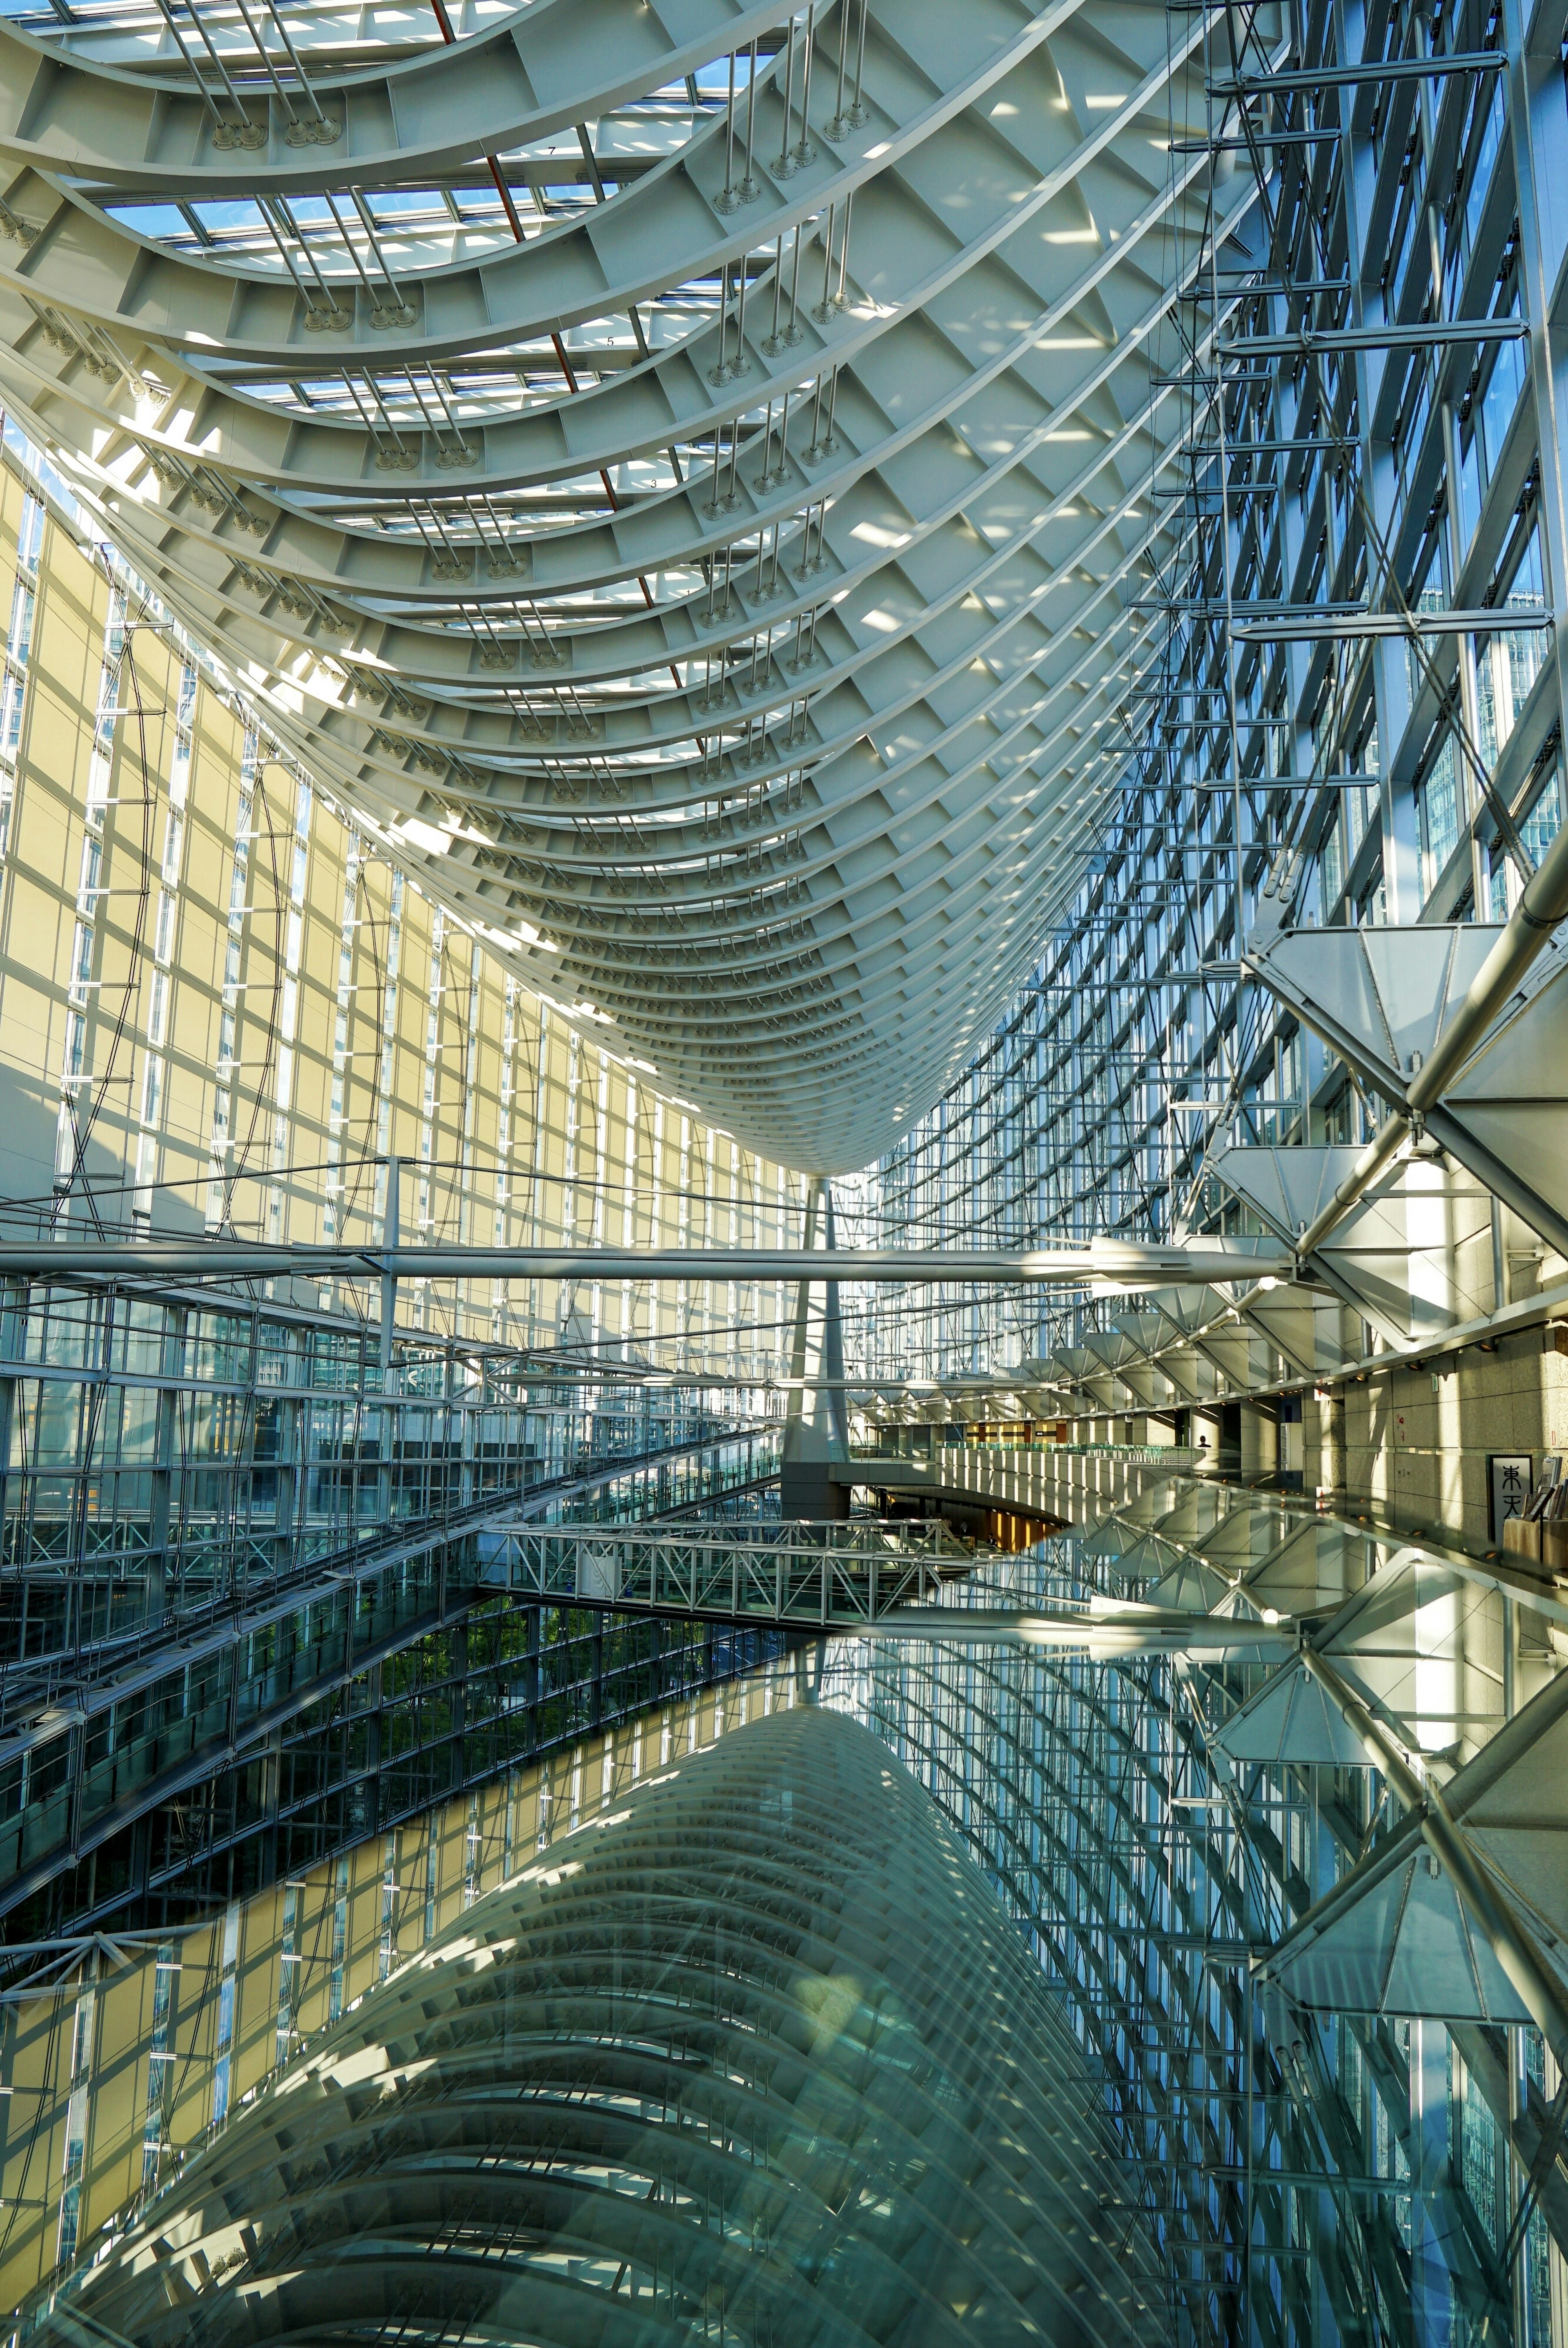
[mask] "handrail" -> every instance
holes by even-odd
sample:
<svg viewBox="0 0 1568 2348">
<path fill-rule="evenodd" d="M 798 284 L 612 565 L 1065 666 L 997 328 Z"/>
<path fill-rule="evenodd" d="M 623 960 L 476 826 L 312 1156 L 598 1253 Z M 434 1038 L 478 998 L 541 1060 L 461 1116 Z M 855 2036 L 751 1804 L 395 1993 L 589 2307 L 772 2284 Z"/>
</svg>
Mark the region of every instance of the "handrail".
<svg viewBox="0 0 1568 2348">
<path fill-rule="evenodd" d="M 141 1660 L 160 1654 L 172 1663 L 171 1644 L 179 1642 L 179 1660 L 190 1660 L 191 1643 L 216 1632 L 223 1644 L 310 1601 L 312 1596 L 367 1580 L 517 1511 L 528 1514 L 635 1472 L 769 1431 L 766 1423 L 737 1427 L 671 1447 L 606 1461 L 589 1472 L 486 1494 L 472 1503 L 299 1561 L 275 1574 L 260 1577 L 248 1606 L 243 1595 L 226 1591 L 189 1610 L 170 1610 L 157 1622 L 97 1641 L 79 1657 L 63 1653 L 29 1665 L 0 1664 L 0 1733 L 9 1750 L 38 1715 L 65 1705 L 72 1690 L 100 1689 Z M 23 1709 L 36 1717 L 25 1726 L 15 1717 Z"/>
<path fill-rule="evenodd" d="M 85 1684 L 77 1705 L 38 1715 L 5 1741 L 5 1815 L 0 1819 L 0 1912 L 8 1911 L 69 1864 L 164 1801 L 187 1792 L 259 1746 L 328 1693 L 430 1632 L 458 1622 L 501 1594 L 481 1571 L 481 1528 L 496 1519 L 544 1540 L 602 1543 L 619 1539 L 626 1528 L 585 1525 L 533 1529 L 527 1515 L 583 1484 L 613 1482 L 629 1463 L 620 1460 L 586 1478 L 561 1479 L 497 1502 L 495 1496 L 445 1516 L 397 1544 L 413 1554 L 452 1546 L 457 1566 L 443 1554 L 390 1586 L 382 1603 L 364 1611 L 342 1603 L 299 1639 L 275 1641 L 258 1668 L 241 1668 L 242 1644 L 268 1619 L 285 1619 L 329 1591 L 336 1596 L 395 1565 L 384 1543 L 365 1544 L 332 1572 L 289 1594 L 270 1593 L 265 1606 L 233 1610 L 201 1640 L 160 1647 L 113 1678 Z M 107 1715 L 125 1702 L 125 1740 L 100 1735 Z M 749 1445 L 753 1431 L 743 1429 L 695 1448 Z M 172 1704 L 130 1703 L 162 1687 Z"/>
<path fill-rule="evenodd" d="M 851 1460 L 907 1467 L 936 1466 L 945 1453 L 990 1450 L 1049 1459 L 1054 1457 L 1102 1456 L 1135 1464 L 1152 1464 L 1183 1468 L 1204 1455 L 1193 1447 L 1105 1443 L 1022 1442 L 993 1437 L 972 1439 L 966 1436 L 962 1440 L 943 1445 L 924 1455 L 907 1455 L 888 1452 L 879 1447 L 851 1443 Z"/>
<path fill-rule="evenodd" d="M 849 1629 L 872 1627 L 887 1613 L 937 1599 L 947 1581 L 972 1569 L 973 1554 L 940 1524 L 886 1533 L 852 1521 L 702 1525 L 681 1530 L 655 1526 L 507 1528 L 482 1540 L 481 1571 L 487 1581 L 528 1599 L 720 1621 Z"/>
</svg>

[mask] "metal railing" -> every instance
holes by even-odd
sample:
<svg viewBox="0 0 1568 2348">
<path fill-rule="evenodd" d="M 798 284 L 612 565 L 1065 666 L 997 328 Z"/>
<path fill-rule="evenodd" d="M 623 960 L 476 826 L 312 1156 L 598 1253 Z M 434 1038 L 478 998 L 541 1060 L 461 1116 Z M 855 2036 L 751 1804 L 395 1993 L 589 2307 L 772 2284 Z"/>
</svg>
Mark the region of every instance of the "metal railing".
<svg viewBox="0 0 1568 2348">
<path fill-rule="evenodd" d="M 595 1605 L 700 1619 L 844 1629 L 870 1627 L 891 1612 L 939 1600 L 944 1583 L 972 1567 L 973 1553 L 940 1524 L 886 1535 L 861 1522 L 794 1522 L 673 1529 L 645 1527 L 606 1533 L 587 1528 L 490 1529 L 477 1540 L 484 1583 L 528 1600 Z"/>
<path fill-rule="evenodd" d="M 90 1691 L 103 1686 L 107 1702 L 144 1694 L 147 1678 L 135 1666 L 150 1660 L 156 1677 L 166 1674 L 172 1662 L 188 1670 L 200 1651 L 252 1638 L 313 1606 L 341 1599 L 510 1514 L 531 1518 L 566 1509 L 591 1522 L 618 1522 L 633 1509 L 643 1516 L 730 1492 L 775 1472 L 781 1436 L 774 1430 L 734 1430 L 603 1462 L 589 1470 L 513 1487 L 310 1557 L 250 1583 L 210 1591 L 81 1650 L 0 1663 L 0 1770 L 20 1724 L 36 1725 L 42 1714 L 67 1707 L 81 1715 L 97 1709 Z M 0 1814 L 4 1809 L 4 1776 L 0 1774 Z"/>
<path fill-rule="evenodd" d="M 945 1458 L 979 1450 L 1026 1455 L 1049 1462 L 1059 1457 L 1102 1457 L 1128 1464 L 1188 1468 L 1205 1455 L 1194 1447 L 1130 1443 L 1079 1443 L 989 1437 L 966 1437 L 962 1442 L 943 1445 L 928 1452 L 888 1451 L 885 1447 L 864 1442 L 851 1442 L 850 1456 L 853 1460 L 876 1461 L 901 1467 L 938 1466 Z"/>
<path fill-rule="evenodd" d="M 241 1603 L 232 1597 L 202 1604 L 116 1645 L 13 1669 L 0 1691 L 0 1912 L 65 1863 L 159 1800 L 186 1790 L 260 1745 L 310 1706 L 425 1632 L 456 1624 L 497 1593 L 487 1542 L 511 1535 L 521 1520 L 548 1506 L 572 1502 L 616 1507 L 615 1484 L 630 1476 L 646 1499 L 649 1475 L 663 1476 L 685 1499 L 704 1482 L 715 1497 L 774 1464 L 778 1437 L 767 1432 L 722 1437 L 691 1474 L 683 1449 L 482 1500 L 314 1561 Z M 592 1522 L 540 1535 L 566 1545 L 603 1543 L 606 1535 Z M 742 1525 L 725 1531 L 726 1541 L 764 1529 Z M 534 1595 L 576 1597 L 570 1588 Z"/>
</svg>

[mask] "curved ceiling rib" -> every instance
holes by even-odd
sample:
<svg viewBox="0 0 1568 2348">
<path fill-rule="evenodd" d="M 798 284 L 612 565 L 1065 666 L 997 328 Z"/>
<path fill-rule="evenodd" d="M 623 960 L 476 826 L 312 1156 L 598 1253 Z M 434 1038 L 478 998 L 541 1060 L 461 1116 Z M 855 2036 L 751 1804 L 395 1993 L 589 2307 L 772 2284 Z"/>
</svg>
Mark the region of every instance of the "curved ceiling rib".
<svg viewBox="0 0 1568 2348">
<path fill-rule="evenodd" d="M 386 57 L 343 67 L 312 7 L 180 0 L 157 19 L 142 67 L 112 7 L 95 32 L 0 30 L 0 367 L 7 403 L 66 465 L 130 561 L 254 693 L 290 747 L 522 974 L 747 1142 L 811 1172 L 866 1163 L 936 1097 L 1032 958 L 1091 850 L 1129 659 L 1157 623 L 1134 607 L 1159 510 L 1153 479 L 1183 447 L 1176 283 L 1204 243 L 1202 21 L 1134 1 L 968 0 L 957 11 L 891 0 L 822 0 L 790 18 L 728 0 L 537 0 L 465 38 L 418 47 L 404 17 Z"/>
</svg>

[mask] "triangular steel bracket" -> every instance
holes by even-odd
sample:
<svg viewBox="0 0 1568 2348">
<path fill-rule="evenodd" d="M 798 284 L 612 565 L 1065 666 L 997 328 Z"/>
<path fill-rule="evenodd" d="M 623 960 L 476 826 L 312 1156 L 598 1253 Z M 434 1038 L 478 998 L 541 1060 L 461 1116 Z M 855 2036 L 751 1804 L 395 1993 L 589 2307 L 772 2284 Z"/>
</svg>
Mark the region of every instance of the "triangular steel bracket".
<svg viewBox="0 0 1568 2348">
<path fill-rule="evenodd" d="M 1249 970 L 1385 1099 L 1402 1109 L 1410 1082 L 1444 1033 L 1501 931 L 1494 925 L 1464 924 L 1290 931 L 1246 956 Z M 1440 1100 L 1423 1112 L 1427 1132 L 1554 1248 L 1568 1255 L 1568 950 L 1548 944 L 1523 984 L 1501 1008 L 1489 1036 Z"/>
<path fill-rule="evenodd" d="M 1484 1240 L 1491 1215 L 1489 1193 L 1472 1176 L 1429 1155 L 1397 1160 L 1343 1218 L 1314 1255 L 1313 1263 L 1340 1294 L 1401 1344 L 1440 1334 L 1458 1322 L 1485 1318 L 1491 1294 L 1460 1288 L 1465 1241 Z M 1293 1244 L 1345 1179 L 1359 1153 L 1353 1146 L 1242 1147 L 1222 1149 L 1211 1162 L 1211 1172 L 1286 1241 Z"/>
<path fill-rule="evenodd" d="M 1408 1082 L 1425 1062 L 1460 1004 L 1501 930 L 1486 924 L 1291 930 L 1246 958 L 1255 975 L 1378 1091 L 1397 1106 L 1402 1105 Z"/>
<path fill-rule="evenodd" d="M 1234 1763 L 1307 1766 L 1368 1767 L 1376 1766 L 1365 1746 L 1298 1658 L 1291 1660 L 1225 1724 L 1213 1741 Z"/>
<path fill-rule="evenodd" d="M 1266 1977 L 1301 2004 L 1318 2009 L 1499 2024 L 1533 2020 L 1424 1837 L 1419 1818 L 1412 1816 L 1307 1914 L 1265 1962 Z M 1449 1783 L 1444 1797 L 1449 1812 L 1532 1936 L 1543 1961 L 1568 1975 L 1568 1673 L 1553 1680 Z M 1279 1715 L 1256 1698 L 1221 1732 L 1217 1741 L 1232 1758 L 1285 1758 L 1243 1748 L 1266 1746 Z M 1303 1665 L 1291 1665 L 1261 1692 L 1268 1696 Z"/>
</svg>

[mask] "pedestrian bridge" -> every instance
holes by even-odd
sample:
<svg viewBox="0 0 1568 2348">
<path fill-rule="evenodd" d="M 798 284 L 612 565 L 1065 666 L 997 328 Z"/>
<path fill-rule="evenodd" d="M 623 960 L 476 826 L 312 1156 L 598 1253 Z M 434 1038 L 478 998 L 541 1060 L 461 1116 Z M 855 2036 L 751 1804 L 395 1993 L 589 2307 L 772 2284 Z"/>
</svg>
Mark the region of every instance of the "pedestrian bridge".
<svg viewBox="0 0 1568 2348">
<path fill-rule="evenodd" d="M 506 1589 L 528 1602 L 583 1603 L 682 1617 L 849 1631 L 874 1627 L 894 1612 L 939 1600 L 944 1584 L 971 1569 L 973 1552 L 939 1523 L 889 1531 L 853 1520 L 818 1523 L 787 1520 L 630 1527 L 491 1525 L 477 1537 L 478 1578 L 485 1586 Z"/>
</svg>

